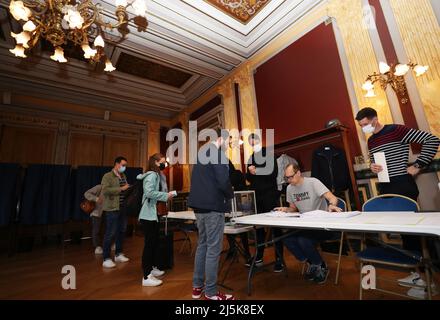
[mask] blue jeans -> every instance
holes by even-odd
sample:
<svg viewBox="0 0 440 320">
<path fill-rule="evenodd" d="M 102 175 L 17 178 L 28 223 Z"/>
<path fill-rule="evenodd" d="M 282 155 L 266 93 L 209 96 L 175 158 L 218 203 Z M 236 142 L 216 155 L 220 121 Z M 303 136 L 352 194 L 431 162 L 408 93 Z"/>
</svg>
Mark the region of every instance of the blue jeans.
<svg viewBox="0 0 440 320">
<path fill-rule="evenodd" d="M 312 264 L 316 265 L 320 265 L 324 262 L 317 248 L 317 244 L 322 241 L 329 240 L 337 239 L 339 237 L 339 233 L 335 232 L 324 231 L 318 230 L 315 231 L 311 230 L 303 230 L 296 233 L 291 236 L 284 239 L 283 242 L 286 247 L 299 261 L 303 262 L 307 261 Z"/>
<path fill-rule="evenodd" d="M 126 233 L 127 223 L 127 218 L 125 214 L 120 213 L 120 211 L 111 211 L 109 212 L 104 212 L 105 215 L 106 227 L 104 238 L 103 249 L 103 257 L 104 261 L 111 258 L 111 248 L 112 240 L 115 239 L 115 254 L 116 256 L 122 253 L 123 247 L 123 241 Z"/>
<path fill-rule="evenodd" d="M 223 245 L 223 238 L 225 221 L 225 217 L 224 213 L 216 212 L 210 212 L 208 213 L 196 213 L 197 226 L 198 230 L 198 244 L 195 259 L 193 282 L 193 287 L 202 288 L 206 282 L 205 294 L 208 296 L 212 296 L 218 294 L 217 283 L 219 259 Z"/>
</svg>

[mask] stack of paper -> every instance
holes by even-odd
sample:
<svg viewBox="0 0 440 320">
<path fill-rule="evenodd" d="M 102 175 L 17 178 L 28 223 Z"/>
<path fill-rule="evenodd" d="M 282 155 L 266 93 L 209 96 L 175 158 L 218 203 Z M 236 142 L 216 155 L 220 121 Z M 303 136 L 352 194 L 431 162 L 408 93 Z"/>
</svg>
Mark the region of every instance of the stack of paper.
<svg viewBox="0 0 440 320">
<path fill-rule="evenodd" d="M 300 214 L 298 213 L 287 213 L 280 211 L 273 211 L 269 213 L 265 213 L 265 216 L 274 217 L 300 217 Z"/>
<path fill-rule="evenodd" d="M 348 212 L 331 212 L 320 210 L 316 210 L 314 211 L 306 212 L 301 214 L 301 217 L 306 218 L 347 218 L 359 215 L 362 213 L 358 211 Z"/>
</svg>

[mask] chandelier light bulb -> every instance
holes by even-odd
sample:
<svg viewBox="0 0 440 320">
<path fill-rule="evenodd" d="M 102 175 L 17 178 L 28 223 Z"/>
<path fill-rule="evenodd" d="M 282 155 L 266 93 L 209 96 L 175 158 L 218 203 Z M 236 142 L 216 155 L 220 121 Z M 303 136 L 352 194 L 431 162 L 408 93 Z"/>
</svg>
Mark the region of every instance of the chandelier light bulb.
<svg viewBox="0 0 440 320">
<path fill-rule="evenodd" d="M 102 47 L 102 49 L 105 45 L 104 41 L 101 35 L 99 35 L 95 38 L 94 42 L 94 46 L 97 47 Z"/>
<path fill-rule="evenodd" d="M 78 10 L 73 8 L 67 10 L 67 14 L 65 14 L 63 19 L 68 23 L 70 29 L 81 29 L 84 22 L 84 20 L 79 11 L 76 11 Z"/>
<path fill-rule="evenodd" d="M 415 73 L 416 71 L 416 76 L 418 77 L 424 74 L 428 71 L 429 67 L 430 66 L 425 66 L 417 65 L 414 69 Z"/>
<path fill-rule="evenodd" d="M 381 74 L 385 74 L 390 71 L 391 68 L 390 67 L 387 63 L 383 62 L 380 62 L 379 67 L 380 72 Z"/>
<path fill-rule="evenodd" d="M 23 26 L 23 30 L 29 32 L 33 33 L 31 32 L 35 31 L 36 27 L 36 25 L 30 20 L 26 22 Z"/>
<path fill-rule="evenodd" d="M 114 67 L 109 59 L 107 59 L 105 65 L 105 69 L 103 70 L 107 72 L 111 72 L 117 69 Z"/>
<path fill-rule="evenodd" d="M 135 0 L 132 4 L 132 6 L 137 16 L 146 17 L 147 8 L 146 3 L 144 0 Z"/>
<path fill-rule="evenodd" d="M 12 32 L 11 31 L 11 36 L 16 39 L 17 44 L 22 45 L 25 49 L 29 48 L 28 43 L 31 37 L 29 32 L 27 32 L 23 31 L 22 33 L 16 34 Z"/>
<path fill-rule="evenodd" d="M 366 81 L 362 86 L 362 89 L 366 91 L 373 90 L 374 88 L 374 86 L 371 80 Z"/>
<path fill-rule="evenodd" d="M 377 97 L 376 96 L 374 89 L 370 89 L 365 96 L 367 98 Z"/>
<path fill-rule="evenodd" d="M 28 57 L 25 54 L 25 50 L 23 46 L 21 45 L 15 45 L 17 46 L 13 49 L 8 50 L 16 56 L 17 57 L 24 58 Z"/>
<path fill-rule="evenodd" d="M 93 49 L 92 50 L 88 44 L 84 44 L 83 43 L 82 48 L 84 52 L 84 57 L 87 59 L 89 59 L 96 55 L 97 51 L 98 50 Z"/>
<path fill-rule="evenodd" d="M 52 56 L 49 57 L 53 60 L 58 62 L 63 63 L 67 62 L 67 60 L 64 56 L 64 52 L 63 48 L 59 47 L 56 47 L 54 53 Z"/>
<path fill-rule="evenodd" d="M 22 1 L 16 1 L 12 0 L 10 3 L 9 9 L 12 16 L 18 21 L 22 20 L 24 21 L 28 21 L 32 14 L 29 8 L 26 7 Z"/>
<path fill-rule="evenodd" d="M 397 76 L 402 76 L 406 75 L 410 68 L 408 65 L 404 64 L 399 64 L 398 66 L 397 64 L 394 75 Z"/>
</svg>

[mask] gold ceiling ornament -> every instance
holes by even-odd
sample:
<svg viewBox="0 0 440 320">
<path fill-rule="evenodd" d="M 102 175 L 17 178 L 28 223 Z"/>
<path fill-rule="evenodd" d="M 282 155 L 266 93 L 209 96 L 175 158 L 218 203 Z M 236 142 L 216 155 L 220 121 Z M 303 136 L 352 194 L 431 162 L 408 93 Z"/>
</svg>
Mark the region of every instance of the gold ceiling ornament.
<svg viewBox="0 0 440 320">
<path fill-rule="evenodd" d="M 365 82 L 362 86 L 362 89 L 367 92 L 365 96 L 366 98 L 376 97 L 374 84 L 378 82 L 383 90 L 387 89 L 389 84 L 392 88 L 400 98 L 402 103 L 405 104 L 408 102 L 407 94 L 408 94 L 405 82 L 405 76 L 411 69 L 414 70 L 416 77 L 418 77 L 424 74 L 428 71 L 429 67 L 409 62 L 408 64 L 401 64 L 399 63 L 391 66 L 384 62 L 380 62 L 379 67 L 380 74 L 376 72 L 368 76 Z"/>
<path fill-rule="evenodd" d="M 49 58 L 60 63 L 68 62 L 64 55 L 64 50 L 62 46 L 70 42 L 81 47 L 84 53 L 84 57 L 92 62 L 105 62 L 105 67 L 104 71 L 109 72 L 116 70 L 105 54 L 104 30 L 119 29 L 126 26 L 130 20 L 126 9 L 131 6 L 136 16 L 146 18 L 146 5 L 145 0 L 115 0 L 116 9 L 115 14 L 118 21 L 114 24 L 103 21 L 100 4 L 95 4 L 90 0 L 10 0 L 9 11 L 15 20 L 24 22 L 22 33 L 16 34 L 11 32 L 11 36 L 15 38 L 16 44 L 15 48 L 9 51 L 19 58 L 26 58 L 26 50 L 33 49 L 40 39 L 48 40 L 54 47 L 54 54 Z M 90 45 L 90 41 L 94 39 L 93 49 Z M 126 34 L 121 37 L 124 38 Z"/>
</svg>

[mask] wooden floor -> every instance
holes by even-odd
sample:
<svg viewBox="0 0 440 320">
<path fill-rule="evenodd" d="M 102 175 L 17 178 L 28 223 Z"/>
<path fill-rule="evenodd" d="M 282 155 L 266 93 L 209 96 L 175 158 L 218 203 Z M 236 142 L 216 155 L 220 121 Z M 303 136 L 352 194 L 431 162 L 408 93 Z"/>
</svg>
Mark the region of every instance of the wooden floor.
<svg viewBox="0 0 440 320">
<path fill-rule="evenodd" d="M 153 288 L 142 287 L 141 256 L 144 239 L 138 235 L 125 240 L 125 253 L 131 260 L 124 264 L 118 264 L 115 269 L 105 270 L 101 266 L 103 258 L 94 256 L 91 242 L 85 239 L 80 245 L 68 244 L 63 247 L 39 248 L 30 253 L 20 253 L 10 258 L 4 256 L 0 257 L 0 299 L 161 299 L 168 300 L 191 299 L 191 292 L 193 260 L 188 251 L 179 254 L 180 242 L 175 242 L 175 267 L 167 272 L 162 286 Z M 289 253 L 284 252 L 288 269 L 288 276 L 273 273 L 271 269 L 257 273 L 253 281 L 254 287 L 252 295 L 248 296 L 246 291 L 247 269 L 243 264 L 244 260 L 234 264 L 225 285 L 234 288 L 233 292 L 238 299 L 276 299 L 280 300 L 291 299 L 340 299 L 347 300 L 358 299 L 359 289 L 359 273 L 352 258 L 343 257 L 340 285 L 334 285 L 336 259 L 334 255 L 326 254 L 325 257 L 331 269 L 330 277 L 325 285 L 319 285 L 303 280 L 300 274 L 301 267 Z M 72 265 L 76 268 L 77 290 L 63 290 L 61 286 L 62 275 L 61 270 L 64 265 Z M 364 299 L 396 299 L 396 297 L 375 292 L 365 292 Z M 392 271 L 383 271 L 381 275 L 401 277 L 406 274 Z M 273 256 L 273 249 L 269 248 L 266 252 L 265 260 L 269 261 Z M 405 293 L 408 288 L 402 288 L 400 292 Z"/>
</svg>

